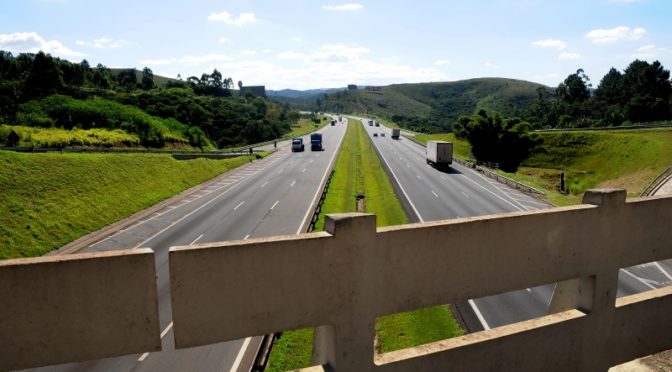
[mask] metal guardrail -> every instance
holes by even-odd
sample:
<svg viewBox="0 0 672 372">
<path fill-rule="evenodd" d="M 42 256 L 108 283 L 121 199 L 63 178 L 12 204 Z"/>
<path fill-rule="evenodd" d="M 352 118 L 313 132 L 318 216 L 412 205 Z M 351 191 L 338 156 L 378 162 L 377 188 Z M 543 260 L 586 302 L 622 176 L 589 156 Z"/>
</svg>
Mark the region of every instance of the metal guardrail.
<svg viewBox="0 0 672 372">
<path fill-rule="evenodd" d="M 322 206 L 327 195 L 328 189 L 334 174 L 336 170 L 332 170 L 326 182 L 319 200 L 316 207 L 310 223 L 308 228 L 308 232 L 314 231 L 316 223 L 319 219 L 319 214 L 320 216 Z"/>
<path fill-rule="evenodd" d="M 528 193 L 542 195 L 546 195 L 544 192 L 531 186 L 522 183 L 497 173 L 487 168 L 487 166 L 483 166 L 466 160 L 454 157 L 453 161 L 466 167 L 471 168 L 488 177 L 494 179 L 511 187 Z M 402 135 L 403 137 L 419 145 L 426 146 L 414 138 Z M 485 163 L 482 165 L 497 165 L 494 163 Z"/>
<path fill-rule="evenodd" d="M 672 177 L 672 165 L 665 170 L 661 173 L 648 184 L 640 194 L 640 196 L 649 196 L 654 194 L 666 181 Z"/>
</svg>

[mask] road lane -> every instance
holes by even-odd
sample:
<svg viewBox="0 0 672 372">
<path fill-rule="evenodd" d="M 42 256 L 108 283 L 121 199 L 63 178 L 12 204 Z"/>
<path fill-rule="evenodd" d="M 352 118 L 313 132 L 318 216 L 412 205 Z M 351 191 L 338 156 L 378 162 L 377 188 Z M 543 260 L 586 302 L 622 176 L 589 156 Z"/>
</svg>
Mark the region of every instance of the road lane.
<svg viewBox="0 0 672 372">
<path fill-rule="evenodd" d="M 133 355 L 40 368 L 34 370 L 65 371 L 141 371 L 228 370 L 240 359 L 244 345 L 250 345 L 249 340 L 238 340 L 199 347 L 179 350 L 174 349 L 168 266 L 169 247 L 179 245 L 188 245 L 194 242 L 203 243 L 297 233 L 305 222 L 322 182 L 344 136 L 346 123 L 340 123 L 335 126 L 326 126 L 319 131 L 323 133 L 324 151 L 292 153 L 287 145 L 279 143 L 277 152 L 263 159 L 220 176 L 217 181 L 187 198 L 167 207 L 145 220 L 85 249 L 84 251 L 102 251 L 133 248 L 139 246 L 152 248 L 155 252 L 155 259 L 163 351 L 154 353 Z M 304 141 L 309 140 L 309 136 L 304 136 Z"/>
<path fill-rule="evenodd" d="M 381 156 L 388 165 L 412 205 L 415 212 L 421 221 L 429 221 L 509 212 L 550 208 L 548 204 L 482 175 L 469 168 L 453 163 L 448 171 L 440 171 L 426 164 L 424 148 L 402 136 L 399 140 L 390 139 L 391 129 L 384 127 L 369 126 L 366 119 L 361 121 Z M 483 318 L 476 324 L 469 324 L 476 329 L 491 328 L 535 318 L 546 315 L 555 284 L 544 284 L 536 287 L 470 300 L 467 305 L 477 316 L 468 315 L 470 319 Z M 619 273 L 618 297 L 624 296 L 672 284 L 672 266 L 669 261 L 641 265 L 623 270 Z"/>
</svg>

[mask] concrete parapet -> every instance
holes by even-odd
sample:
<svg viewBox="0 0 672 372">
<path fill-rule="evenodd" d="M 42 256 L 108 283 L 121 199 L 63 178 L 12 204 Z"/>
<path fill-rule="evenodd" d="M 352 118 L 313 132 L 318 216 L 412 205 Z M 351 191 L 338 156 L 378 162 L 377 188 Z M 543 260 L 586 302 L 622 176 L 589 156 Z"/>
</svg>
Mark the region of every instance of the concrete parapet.
<svg viewBox="0 0 672 372">
<path fill-rule="evenodd" d="M 19 369 L 160 350 L 161 345 L 154 262 L 154 256 L 151 249 L 132 250 L 20 259 L 0 261 L 0 370 Z"/>
<path fill-rule="evenodd" d="M 663 289 L 651 298 L 643 297 L 625 306 L 616 306 L 616 291 L 619 268 L 672 257 L 672 231 L 669 227 L 669 217 L 672 213 L 672 198 L 636 199 L 626 203 L 623 190 L 595 190 L 588 192 L 584 201 L 594 204 L 382 228 L 375 230 L 375 216 L 364 214 L 328 215 L 323 233 L 198 245 L 171 248 L 170 265 L 176 347 L 182 348 L 311 326 L 321 326 L 319 361 L 330 369 L 349 371 L 391 371 L 451 369 L 476 371 L 495 370 L 564 370 L 599 371 L 631 359 L 672 347 L 672 339 L 657 334 L 651 342 L 641 340 L 650 336 L 641 330 L 672 329 L 672 295 Z M 557 312 L 545 317 L 401 351 L 373 356 L 374 320 L 380 316 L 557 282 L 574 283 L 555 299 Z M 649 316 L 630 321 L 629 317 L 639 311 Z"/>
</svg>

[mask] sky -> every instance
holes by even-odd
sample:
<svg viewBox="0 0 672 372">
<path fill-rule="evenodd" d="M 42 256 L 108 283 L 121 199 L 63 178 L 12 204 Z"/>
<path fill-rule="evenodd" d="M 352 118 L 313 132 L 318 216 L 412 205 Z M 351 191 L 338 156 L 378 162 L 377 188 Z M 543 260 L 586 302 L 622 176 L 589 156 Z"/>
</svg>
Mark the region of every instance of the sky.
<svg viewBox="0 0 672 372">
<path fill-rule="evenodd" d="M 118 68 L 150 68 L 155 74 L 175 78 L 179 73 L 183 79 L 218 70 L 225 76 L 248 85 L 264 85 L 269 89 L 310 89 L 344 87 L 348 84 L 371 85 L 447 81 L 484 77 L 502 77 L 527 80 L 555 87 L 578 68 L 583 68 L 595 88 L 612 66 L 621 71 L 636 58 L 651 62 L 658 60 L 668 69 L 672 68 L 672 0 L 471 0 L 415 1 L 381 0 L 343 2 L 327 0 L 230 0 L 149 1 L 49 0 L 0 0 L 0 49 L 14 53 L 42 51 L 75 62 L 85 59 L 93 66 L 98 64 Z"/>
</svg>

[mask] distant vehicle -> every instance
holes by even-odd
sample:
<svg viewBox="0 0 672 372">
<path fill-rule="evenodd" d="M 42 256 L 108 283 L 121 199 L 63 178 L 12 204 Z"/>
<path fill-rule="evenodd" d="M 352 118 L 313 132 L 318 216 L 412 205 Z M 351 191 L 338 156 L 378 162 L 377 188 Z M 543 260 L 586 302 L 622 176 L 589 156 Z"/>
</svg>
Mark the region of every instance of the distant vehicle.
<svg viewBox="0 0 672 372">
<path fill-rule="evenodd" d="M 380 126 L 380 123 L 376 121 L 374 121 L 375 126 L 378 127 Z"/>
<path fill-rule="evenodd" d="M 299 152 L 304 151 L 304 147 L 303 140 L 302 138 L 296 138 L 292 140 L 292 152 Z"/>
<path fill-rule="evenodd" d="M 338 119 L 339 122 L 343 121 L 342 120 L 342 116 L 339 116 Z"/>
<path fill-rule="evenodd" d="M 335 126 L 336 124 L 336 120 L 332 120 L 331 122 L 331 126 Z"/>
<path fill-rule="evenodd" d="M 373 136 L 374 137 L 378 137 L 378 133 L 374 133 Z"/>
<path fill-rule="evenodd" d="M 380 137 L 385 137 L 385 133 L 383 132 L 382 131 L 380 135 L 382 136 Z"/>
<path fill-rule="evenodd" d="M 398 128 L 393 128 L 391 132 L 391 137 L 392 139 L 396 139 L 398 140 L 400 136 L 400 129 Z"/>
<path fill-rule="evenodd" d="M 439 169 L 443 169 L 448 168 L 452 164 L 453 156 L 453 145 L 451 142 L 441 141 L 428 141 L 426 145 L 426 159 L 427 163 Z"/>
<path fill-rule="evenodd" d="M 321 151 L 323 150 L 322 143 L 322 134 L 320 133 L 314 133 L 310 135 L 311 145 L 311 150 L 314 151 Z"/>
<path fill-rule="evenodd" d="M 369 126 L 373 126 L 373 120 L 368 120 L 368 124 Z"/>
</svg>

